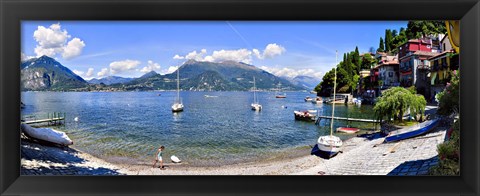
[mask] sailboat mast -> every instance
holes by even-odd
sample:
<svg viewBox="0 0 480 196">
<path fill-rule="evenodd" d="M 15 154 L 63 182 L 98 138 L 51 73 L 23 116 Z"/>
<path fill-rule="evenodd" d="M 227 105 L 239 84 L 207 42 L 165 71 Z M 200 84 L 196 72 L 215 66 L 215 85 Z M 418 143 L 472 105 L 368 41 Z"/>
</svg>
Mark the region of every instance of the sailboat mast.
<svg viewBox="0 0 480 196">
<path fill-rule="evenodd" d="M 254 90 L 253 88 L 254 92 L 254 103 L 256 103 L 256 90 L 255 81 L 255 77 L 253 77 L 254 83 Z"/>
<path fill-rule="evenodd" d="M 334 81 L 334 91 L 333 95 L 332 110 L 332 116 L 330 128 L 331 128 L 330 131 L 330 136 L 334 135 L 333 134 L 333 130 L 334 116 L 335 105 L 336 97 L 336 86 L 337 72 L 336 74 L 337 65 L 338 51 L 336 51 L 336 58 L 335 65 L 335 69 L 334 74 L 335 72 Z"/>
<path fill-rule="evenodd" d="M 179 68 L 177 68 L 177 102 L 180 102 L 179 93 Z"/>
</svg>

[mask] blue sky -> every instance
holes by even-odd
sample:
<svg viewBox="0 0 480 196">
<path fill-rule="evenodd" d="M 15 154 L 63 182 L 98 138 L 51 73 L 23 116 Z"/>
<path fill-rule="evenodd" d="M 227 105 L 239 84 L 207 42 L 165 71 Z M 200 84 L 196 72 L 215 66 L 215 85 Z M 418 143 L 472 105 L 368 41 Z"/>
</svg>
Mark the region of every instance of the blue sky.
<svg viewBox="0 0 480 196">
<path fill-rule="evenodd" d="M 155 71 L 162 74 L 173 72 L 180 65 L 188 59 L 218 62 L 229 60 L 242 61 L 256 66 L 277 75 L 293 77 L 297 75 L 306 75 L 320 77 L 335 65 L 335 50 L 338 50 L 340 61 L 344 52 L 353 51 L 357 45 L 361 53 L 368 51 L 370 47 L 378 47 L 380 36 L 384 37 L 385 29 L 399 29 L 407 26 L 407 21 L 368 21 L 363 22 L 343 21 L 290 22 L 270 21 L 128 21 L 22 21 L 22 59 L 45 55 L 56 58 L 62 64 L 86 79 L 99 78 L 111 75 L 126 77 L 138 77 L 149 71 Z"/>
</svg>

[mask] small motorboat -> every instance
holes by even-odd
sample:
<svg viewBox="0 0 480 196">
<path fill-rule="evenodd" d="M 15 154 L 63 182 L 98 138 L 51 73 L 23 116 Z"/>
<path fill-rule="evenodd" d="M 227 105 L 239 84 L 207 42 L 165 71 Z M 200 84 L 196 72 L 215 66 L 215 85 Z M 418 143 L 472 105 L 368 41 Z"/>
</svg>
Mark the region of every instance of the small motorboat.
<svg viewBox="0 0 480 196">
<path fill-rule="evenodd" d="M 261 105 L 257 103 L 253 103 L 251 104 L 252 110 L 257 111 L 261 111 L 262 109 L 262 105 Z"/>
<path fill-rule="evenodd" d="M 337 130 L 337 132 L 349 133 L 350 134 L 356 133 L 361 130 L 359 128 L 345 127 L 339 127 L 335 130 Z"/>
<path fill-rule="evenodd" d="M 314 99 L 309 96 L 306 96 L 305 100 L 304 98 L 305 102 L 309 102 L 313 100 Z"/>
<path fill-rule="evenodd" d="M 316 116 L 317 110 L 309 110 L 305 111 L 294 111 L 295 120 L 310 121 L 314 121 L 316 120 Z"/>
<path fill-rule="evenodd" d="M 21 129 L 24 134 L 30 138 L 44 141 L 56 144 L 65 146 L 72 145 L 73 141 L 63 132 L 55 130 L 51 128 L 34 128 L 26 124 L 21 124 Z"/>
<path fill-rule="evenodd" d="M 439 125 L 439 120 L 437 119 L 433 119 L 435 120 L 426 121 L 422 123 L 394 131 L 388 134 L 384 141 L 385 143 L 398 141 L 414 137 L 425 134 L 432 130 L 434 128 Z"/>
<path fill-rule="evenodd" d="M 286 97 L 285 93 L 284 95 L 276 95 L 276 98 L 286 98 Z"/>
<path fill-rule="evenodd" d="M 323 103 L 323 101 L 321 97 L 316 97 L 316 98 L 311 100 L 312 103 L 314 104 L 318 104 Z"/>
</svg>

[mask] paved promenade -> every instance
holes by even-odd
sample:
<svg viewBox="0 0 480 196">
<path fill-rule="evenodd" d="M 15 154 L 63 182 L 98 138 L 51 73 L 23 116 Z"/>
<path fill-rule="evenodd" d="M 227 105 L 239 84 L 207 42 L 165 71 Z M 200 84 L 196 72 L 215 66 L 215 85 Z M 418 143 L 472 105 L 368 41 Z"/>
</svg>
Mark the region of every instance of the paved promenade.
<svg viewBox="0 0 480 196">
<path fill-rule="evenodd" d="M 447 127 L 437 127 L 434 131 L 426 135 L 393 143 L 382 143 L 384 138 L 371 139 L 358 137 L 350 139 L 344 143 L 344 152 L 339 154 L 335 157 L 328 160 L 324 160 L 314 167 L 294 174 L 303 175 L 311 175 L 315 174 L 328 175 L 426 175 L 431 167 L 438 164 L 437 152 L 436 149 L 437 145 L 444 142 L 445 135 Z"/>
</svg>

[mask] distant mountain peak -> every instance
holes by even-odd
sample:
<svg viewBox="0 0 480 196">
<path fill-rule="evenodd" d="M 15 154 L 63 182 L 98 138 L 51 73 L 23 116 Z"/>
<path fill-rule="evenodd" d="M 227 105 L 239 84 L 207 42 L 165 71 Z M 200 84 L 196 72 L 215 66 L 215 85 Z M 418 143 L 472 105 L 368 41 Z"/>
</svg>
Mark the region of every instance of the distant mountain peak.
<svg viewBox="0 0 480 196">
<path fill-rule="evenodd" d="M 158 75 L 158 73 L 154 71 L 151 71 L 141 76 L 140 78 L 146 78 L 151 77 L 157 75 Z"/>
</svg>

